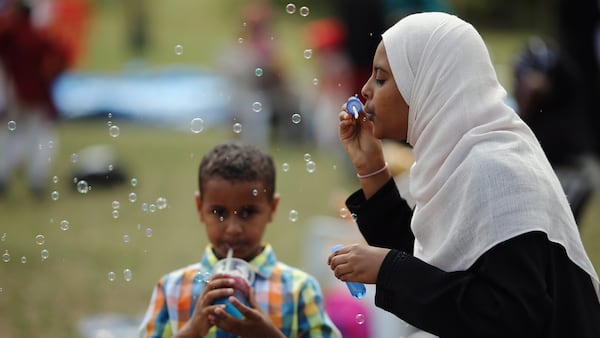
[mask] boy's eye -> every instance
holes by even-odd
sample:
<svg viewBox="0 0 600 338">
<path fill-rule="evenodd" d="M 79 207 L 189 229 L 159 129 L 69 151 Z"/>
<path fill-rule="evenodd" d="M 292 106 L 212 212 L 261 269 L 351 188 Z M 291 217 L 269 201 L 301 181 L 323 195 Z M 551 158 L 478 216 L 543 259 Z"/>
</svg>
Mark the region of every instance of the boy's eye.
<svg viewBox="0 0 600 338">
<path fill-rule="evenodd" d="M 225 210 L 221 208 L 216 208 L 212 210 L 212 212 L 215 216 L 217 218 L 221 221 L 223 221 L 227 215 Z"/>
<path fill-rule="evenodd" d="M 258 212 L 256 208 L 250 207 L 246 208 L 244 208 L 241 210 L 237 212 L 237 214 L 240 218 L 244 219 L 248 219 L 249 218 Z"/>
</svg>

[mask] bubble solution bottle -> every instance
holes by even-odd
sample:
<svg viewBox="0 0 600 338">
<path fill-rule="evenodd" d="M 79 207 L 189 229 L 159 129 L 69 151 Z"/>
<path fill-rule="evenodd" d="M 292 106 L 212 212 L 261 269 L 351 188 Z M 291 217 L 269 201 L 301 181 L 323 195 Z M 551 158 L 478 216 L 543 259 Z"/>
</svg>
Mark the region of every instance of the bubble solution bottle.
<svg viewBox="0 0 600 338">
<path fill-rule="evenodd" d="M 354 298 L 359 299 L 363 298 L 366 294 L 366 288 L 364 284 L 359 282 L 346 282 L 348 288 L 351 294 Z M 337 244 L 339 245 L 336 245 L 331 249 L 332 253 L 333 253 L 339 250 L 344 247 L 342 244 Z"/>
</svg>

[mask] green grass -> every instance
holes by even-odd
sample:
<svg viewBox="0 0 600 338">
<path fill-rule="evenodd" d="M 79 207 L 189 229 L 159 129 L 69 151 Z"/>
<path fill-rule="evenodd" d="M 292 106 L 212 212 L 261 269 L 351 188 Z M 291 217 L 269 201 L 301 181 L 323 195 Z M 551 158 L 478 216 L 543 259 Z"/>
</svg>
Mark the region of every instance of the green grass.
<svg viewBox="0 0 600 338">
<path fill-rule="evenodd" d="M 230 133 L 211 129 L 197 134 L 112 121 L 120 126 L 121 134 L 115 138 L 109 136 L 106 121 L 61 123 L 59 152 L 53 161 L 53 175 L 58 177 L 58 183 L 51 183 L 51 188 L 61 194 L 56 202 L 48 195 L 41 203 L 29 198 L 23 177 L 15 180 L 9 197 L 0 203 L 0 236 L 6 234 L 0 245 L 0 252 L 10 252 L 10 262 L 0 262 L 0 308 L 6 309 L 0 319 L 0 337 L 76 337 L 75 324 L 84 317 L 95 314 L 111 312 L 140 315 L 148 303 L 151 289 L 161 274 L 199 259 L 207 242 L 195 211 L 194 194 L 197 188 L 196 169 L 202 154 L 216 143 L 231 138 Z M 276 219 L 268 228 L 264 238 L 275 246 L 280 259 L 294 265 L 300 265 L 304 248 L 299 240 L 305 236 L 305 222 L 313 215 L 336 215 L 336 210 L 327 202 L 330 194 L 348 185 L 348 172 L 330 157 L 303 146 L 292 147 L 278 146 L 270 149 L 278 168 L 278 190 L 282 198 Z M 71 177 L 74 166 L 70 155 L 91 144 L 108 144 L 116 150 L 121 164 L 129 178 L 137 178 L 138 185 L 127 184 L 110 188 L 94 187 L 86 195 L 76 191 Z M 154 203 L 158 197 L 166 197 L 168 208 L 152 212 L 143 212 L 142 203 Z M 318 169 L 312 174 L 305 170 L 304 153 L 310 153 Z M 115 219 L 112 214 L 112 201 L 120 201 L 119 217 Z M 293 222 L 287 218 L 291 208 L 299 211 L 299 221 Z M 133 279 L 128 283 L 123 276 L 124 268 L 133 271 Z M 61 220 L 69 220 L 70 228 L 64 232 L 59 225 Z M 36 235 L 44 235 L 45 243 L 39 246 L 35 241 Z M 49 258 L 42 261 L 40 253 L 43 248 L 49 251 Z M 137 193 L 137 201 L 132 203 L 127 199 L 130 192 Z M 282 172 L 282 163 L 289 163 L 290 171 Z M 111 283 L 108 272 L 115 272 L 117 279 Z M 152 228 L 152 237 L 146 237 L 145 228 Z M 124 242 L 123 235 L 129 235 L 129 242 Z"/>
</svg>

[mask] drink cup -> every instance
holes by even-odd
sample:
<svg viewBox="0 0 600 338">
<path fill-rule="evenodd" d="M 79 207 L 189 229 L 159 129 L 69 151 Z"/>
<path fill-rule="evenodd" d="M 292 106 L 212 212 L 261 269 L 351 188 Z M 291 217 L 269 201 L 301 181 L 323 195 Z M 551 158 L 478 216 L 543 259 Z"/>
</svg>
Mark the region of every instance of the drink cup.
<svg viewBox="0 0 600 338">
<path fill-rule="evenodd" d="M 248 306 L 249 302 L 248 303 L 250 288 L 255 278 L 255 274 L 249 263 L 241 259 L 235 258 L 226 258 L 217 262 L 213 268 L 213 274 L 224 274 L 233 279 L 235 283 L 233 287 L 234 291 L 233 296 L 244 304 Z M 242 318 L 243 316 L 239 310 L 228 300 L 228 297 L 223 297 L 215 300 L 214 304 L 225 304 L 225 311 L 234 317 L 238 318 Z"/>
</svg>

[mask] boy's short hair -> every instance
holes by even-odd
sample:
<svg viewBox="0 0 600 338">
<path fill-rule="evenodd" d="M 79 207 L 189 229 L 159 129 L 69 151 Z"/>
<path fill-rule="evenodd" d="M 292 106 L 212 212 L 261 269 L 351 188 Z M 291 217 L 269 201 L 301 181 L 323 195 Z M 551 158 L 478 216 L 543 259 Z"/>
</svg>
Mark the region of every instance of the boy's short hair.
<svg viewBox="0 0 600 338">
<path fill-rule="evenodd" d="M 269 200 L 272 201 L 274 197 L 275 187 L 275 168 L 273 160 L 271 156 L 255 146 L 238 142 L 226 142 L 218 145 L 214 147 L 204 155 L 200 163 L 198 173 L 199 189 L 200 197 L 202 200 L 204 186 L 208 180 L 219 178 L 231 181 L 251 182 L 258 181 L 263 183 Z"/>
</svg>

